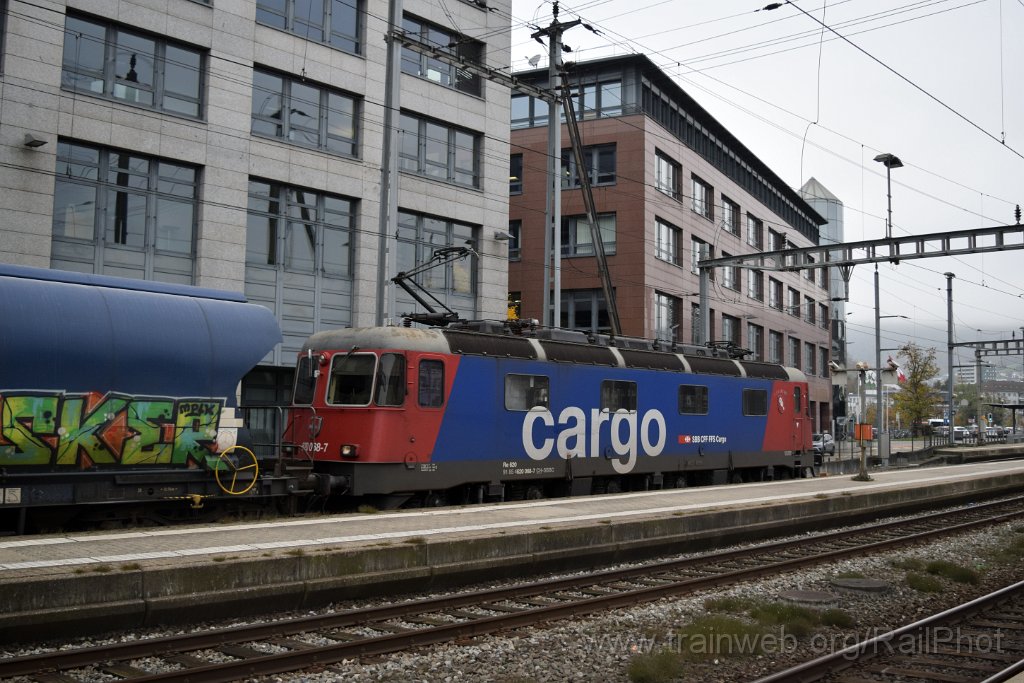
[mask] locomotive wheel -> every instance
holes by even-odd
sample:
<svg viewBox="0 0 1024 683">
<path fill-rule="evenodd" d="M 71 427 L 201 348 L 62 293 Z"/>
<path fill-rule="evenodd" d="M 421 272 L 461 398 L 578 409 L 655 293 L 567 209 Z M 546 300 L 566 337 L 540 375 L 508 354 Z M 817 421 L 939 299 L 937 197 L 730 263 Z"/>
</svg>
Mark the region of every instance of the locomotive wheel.
<svg viewBox="0 0 1024 683">
<path fill-rule="evenodd" d="M 242 495 L 249 492 L 257 481 L 259 470 L 257 458 L 252 451 L 245 447 L 236 445 L 228 449 L 221 454 L 214 472 L 216 481 L 223 492 L 230 495 Z"/>
<path fill-rule="evenodd" d="M 610 494 L 621 493 L 623 489 L 621 484 L 618 479 L 610 479 L 607 483 L 605 490 L 606 493 Z"/>
<path fill-rule="evenodd" d="M 545 498 L 542 487 L 538 485 L 530 485 L 526 490 L 525 495 L 525 499 L 530 500 L 537 500 Z"/>
<path fill-rule="evenodd" d="M 429 492 L 423 496 L 423 508 L 432 508 L 443 507 L 448 504 L 446 495 L 442 492 Z"/>
</svg>

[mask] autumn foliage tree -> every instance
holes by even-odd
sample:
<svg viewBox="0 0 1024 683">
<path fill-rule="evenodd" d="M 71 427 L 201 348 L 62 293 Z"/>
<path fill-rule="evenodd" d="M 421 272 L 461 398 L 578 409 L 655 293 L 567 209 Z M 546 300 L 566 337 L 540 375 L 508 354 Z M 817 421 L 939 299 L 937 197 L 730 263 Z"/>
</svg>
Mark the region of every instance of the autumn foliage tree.
<svg viewBox="0 0 1024 683">
<path fill-rule="evenodd" d="M 929 382 L 940 372 L 935 357 L 935 351 L 932 347 L 926 349 L 913 342 L 909 342 L 899 350 L 900 368 L 906 376 L 906 381 L 900 384 L 900 391 L 892 395 L 894 408 L 899 414 L 903 423 L 913 425 L 916 431 L 933 415 L 935 405 L 941 400 L 939 393 Z"/>
</svg>

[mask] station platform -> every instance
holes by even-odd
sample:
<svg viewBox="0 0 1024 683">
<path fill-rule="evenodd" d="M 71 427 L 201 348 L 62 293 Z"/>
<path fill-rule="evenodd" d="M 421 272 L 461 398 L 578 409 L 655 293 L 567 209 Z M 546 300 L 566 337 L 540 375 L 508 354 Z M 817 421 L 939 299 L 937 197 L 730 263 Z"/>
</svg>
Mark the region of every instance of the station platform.
<svg viewBox="0 0 1024 683">
<path fill-rule="evenodd" d="M 579 570 L 603 563 L 700 550 L 722 542 L 752 541 L 774 535 L 820 529 L 941 502 L 956 502 L 1024 491 L 1024 460 L 870 472 L 872 481 L 856 481 L 848 474 L 804 479 L 447 508 L 280 519 L 262 522 L 10 538 L 0 543 L 0 642 L 12 642 L 250 615 L 280 610 L 310 609 L 361 597 L 384 597 L 441 589 L 474 581 L 524 578 L 537 572 Z"/>
</svg>

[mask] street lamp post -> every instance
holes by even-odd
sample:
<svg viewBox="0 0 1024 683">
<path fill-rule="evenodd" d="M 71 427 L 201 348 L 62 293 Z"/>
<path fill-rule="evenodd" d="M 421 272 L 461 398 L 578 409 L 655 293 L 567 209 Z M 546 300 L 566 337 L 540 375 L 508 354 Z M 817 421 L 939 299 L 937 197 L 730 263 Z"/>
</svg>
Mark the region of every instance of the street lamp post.
<svg viewBox="0 0 1024 683">
<path fill-rule="evenodd" d="M 878 265 L 876 261 L 874 276 L 875 317 L 876 357 L 875 367 L 876 371 L 876 412 L 875 421 L 878 432 L 879 446 L 879 456 L 888 459 L 888 442 L 884 443 L 886 447 L 884 454 L 882 450 L 884 442 L 881 419 L 881 411 L 882 393 L 880 377 L 881 368 L 880 349 L 881 340 L 880 329 L 879 276 Z M 883 153 L 875 156 L 874 161 L 882 163 L 886 167 L 887 187 L 887 201 L 888 207 L 886 225 L 886 238 L 891 240 L 892 234 L 891 169 L 903 167 L 901 160 L 891 153 Z"/>
</svg>

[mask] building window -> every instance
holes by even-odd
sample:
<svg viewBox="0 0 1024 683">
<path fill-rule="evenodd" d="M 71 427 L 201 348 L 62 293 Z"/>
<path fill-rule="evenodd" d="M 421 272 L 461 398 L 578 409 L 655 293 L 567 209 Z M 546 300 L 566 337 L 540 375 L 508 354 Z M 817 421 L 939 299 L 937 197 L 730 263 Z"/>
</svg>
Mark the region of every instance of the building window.
<svg viewBox="0 0 1024 683">
<path fill-rule="evenodd" d="M 801 341 L 797 338 L 792 336 L 788 338 L 787 361 L 787 365 L 794 368 L 801 368 Z"/>
<path fill-rule="evenodd" d="M 149 156 L 89 146 L 62 140 L 58 142 L 53 212 L 51 267 L 63 269 L 187 284 L 193 283 L 199 171 L 196 167 Z"/>
<path fill-rule="evenodd" d="M 477 96 L 481 94 L 480 77 L 474 73 L 408 47 L 402 47 L 401 70 L 405 73 L 432 81 L 465 93 Z M 470 63 L 484 63 L 484 44 L 406 14 L 403 20 L 403 29 L 408 36 L 430 45 L 440 52 Z"/>
<path fill-rule="evenodd" d="M 782 282 L 773 278 L 769 278 L 769 307 L 779 310 L 782 310 L 783 306 L 783 286 Z"/>
<path fill-rule="evenodd" d="M 549 112 L 549 104 L 544 100 L 525 95 L 516 95 L 511 98 L 511 129 L 546 126 L 548 122 Z"/>
<path fill-rule="evenodd" d="M 357 124 L 359 116 L 359 100 L 355 97 L 299 80 L 254 68 L 252 103 L 252 134 L 267 136 L 341 155 L 356 156 L 358 152 Z"/>
<path fill-rule="evenodd" d="M 764 302 L 764 275 L 762 271 L 756 270 L 750 270 L 748 273 L 748 297 L 760 302 Z"/>
<path fill-rule="evenodd" d="M 780 251 L 787 248 L 786 239 L 784 234 L 769 228 L 768 232 L 769 234 L 769 242 L 768 251 Z"/>
<path fill-rule="evenodd" d="M 702 325 L 700 307 L 698 303 L 691 303 L 691 342 L 695 344 L 701 343 Z"/>
<path fill-rule="evenodd" d="M 480 146 L 480 134 L 403 113 L 400 118 L 399 143 L 399 163 L 401 170 L 441 180 L 446 182 L 479 188 Z"/>
<path fill-rule="evenodd" d="M 828 377 L 830 373 L 828 367 L 829 351 L 826 347 L 818 347 L 819 355 L 819 366 L 818 368 L 819 372 L 822 377 Z"/>
<path fill-rule="evenodd" d="M 722 218 L 724 228 L 733 235 L 740 235 L 740 212 L 738 204 L 723 196 L 722 199 L 722 209 L 723 213 Z"/>
<path fill-rule="evenodd" d="M 811 297 L 805 296 L 804 299 L 804 321 L 811 324 L 815 324 L 815 302 Z"/>
<path fill-rule="evenodd" d="M 783 334 L 779 332 L 769 331 L 769 337 L 768 362 L 779 364 L 783 362 L 782 356 L 783 348 Z"/>
<path fill-rule="evenodd" d="M 592 238 L 590 223 L 586 216 L 567 216 L 562 218 L 561 237 L 561 250 L 562 256 L 591 256 L 596 253 Z M 598 214 L 598 223 L 604 250 L 607 256 L 616 253 L 616 213 Z"/>
<path fill-rule="evenodd" d="M 333 47 L 358 55 L 362 52 L 360 20 L 362 4 L 361 0 L 256 0 L 256 21 L 261 24 L 287 31 L 307 40 L 329 44 Z"/>
<path fill-rule="evenodd" d="M 681 166 L 660 151 L 656 151 L 655 186 L 657 190 L 675 199 L 679 199 L 680 195 L 680 188 Z"/>
<path fill-rule="evenodd" d="M 799 318 L 801 314 L 800 307 L 800 293 L 796 290 L 792 288 L 788 288 L 787 297 L 788 295 L 787 306 L 787 312 L 792 316 Z"/>
<path fill-rule="evenodd" d="M 747 244 L 757 249 L 763 249 L 763 226 L 762 221 L 747 213 L 747 233 L 746 240 Z"/>
<path fill-rule="evenodd" d="M 733 344 L 740 347 L 740 319 L 733 316 L 722 314 L 722 340 Z"/>
<path fill-rule="evenodd" d="M 558 326 L 565 328 L 601 334 L 609 334 L 611 330 L 607 308 L 602 289 L 593 290 L 563 290 L 561 297 L 561 318 Z M 554 311 L 550 311 L 547 317 L 551 321 Z"/>
<path fill-rule="evenodd" d="M 406 272 L 430 260 L 436 249 L 464 245 L 468 242 L 476 242 L 477 229 L 473 226 L 435 217 L 399 210 L 398 217 L 398 252 L 396 265 L 398 272 Z M 444 266 L 430 269 L 415 276 L 416 282 L 450 308 L 464 317 L 471 318 L 476 315 L 476 264 L 474 256 L 468 255 Z M 402 302 L 414 306 L 412 299 L 408 298 Z"/>
<path fill-rule="evenodd" d="M 204 57 L 201 51 L 190 46 L 93 20 L 67 15 L 65 23 L 62 75 L 62 87 L 173 114 L 195 117 L 202 115 L 202 77 Z"/>
<path fill-rule="evenodd" d="M 818 307 L 819 321 L 818 319 L 819 325 L 824 329 L 829 329 L 828 310 L 828 305 L 819 302 Z"/>
<path fill-rule="evenodd" d="M 816 365 L 817 354 L 815 345 L 812 343 L 804 343 L 803 356 L 805 363 L 803 370 L 808 377 L 812 377 L 817 374 Z"/>
<path fill-rule="evenodd" d="M 738 267 L 733 265 L 727 265 L 721 267 L 722 273 L 722 285 L 727 288 L 737 291 L 740 291 L 740 280 Z M 732 256 L 724 251 L 722 254 L 722 258 L 727 258 Z"/>
<path fill-rule="evenodd" d="M 713 221 L 713 190 L 711 186 L 707 184 L 696 176 L 692 176 L 692 210 L 702 216 Z"/>
<path fill-rule="evenodd" d="M 819 287 L 823 289 L 827 289 L 829 285 L 829 275 L 828 273 L 829 269 L 824 267 L 816 269 L 817 275 L 817 283 Z"/>
<path fill-rule="evenodd" d="M 521 257 L 521 244 L 522 220 L 510 220 L 509 225 L 508 256 L 509 260 L 519 260 Z"/>
<path fill-rule="evenodd" d="M 714 249 L 711 245 L 696 237 L 691 236 L 691 272 L 694 274 L 699 274 L 700 270 L 697 263 L 702 260 L 706 260 L 714 258 Z M 714 280 L 714 269 L 712 268 L 709 272 L 710 279 Z"/>
<path fill-rule="evenodd" d="M 246 262 L 251 266 L 273 266 L 288 272 L 312 274 L 318 272 L 337 277 L 351 277 L 351 236 L 354 225 L 355 208 L 353 200 L 265 181 L 251 180 L 249 184 L 249 198 L 246 255 Z"/>
<path fill-rule="evenodd" d="M 655 338 L 661 340 L 676 341 L 677 337 L 678 323 L 677 319 L 679 302 L 678 298 L 659 292 L 655 292 Z"/>
<path fill-rule="evenodd" d="M 576 118 L 580 120 L 619 116 L 623 114 L 622 83 L 616 80 L 575 86 L 572 91 L 572 95 Z M 564 122 L 564 110 L 561 118 Z"/>
<path fill-rule="evenodd" d="M 656 257 L 661 260 L 678 265 L 679 258 L 678 252 L 681 230 L 664 221 L 656 217 Z"/>
<path fill-rule="evenodd" d="M 747 322 L 747 349 L 752 352 L 753 360 L 760 361 L 764 359 L 764 329 L 762 326 Z"/>
<path fill-rule="evenodd" d="M 510 158 L 509 185 L 509 195 L 517 195 L 523 193 L 523 154 L 513 154 Z"/>
<path fill-rule="evenodd" d="M 245 291 L 250 302 L 264 305 L 274 312 L 282 328 L 284 341 L 273 353 L 273 364 L 285 364 L 291 362 L 310 333 L 323 329 L 350 326 L 352 321 L 352 236 L 355 232 L 356 200 L 258 179 L 250 179 L 246 231 Z M 295 305 L 304 301 L 318 305 Z"/>
<path fill-rule="evenodd" d="M 614 143 L 606 145 L 588 146 L 583 148 L 583 156 L 588 176 L 591 186 L 608 185 L 616 184 L 616 147 Z M 574 153 L 571 149 L 563 149 L 561 160 L 561 188 L 567 189 L 580 187 L 580 178 Z"/>
<path fill-rule="evenodd" d="M 813 284 L 816 280 L 816 273 L 818 269 L 812 268 L 808 268 L 804 270 L 804 275 L 807 280 Z M 815 264 L 815 259 L 809 255 L 805 255 L 806 260 L 808 264 Z"/>
</svg>

